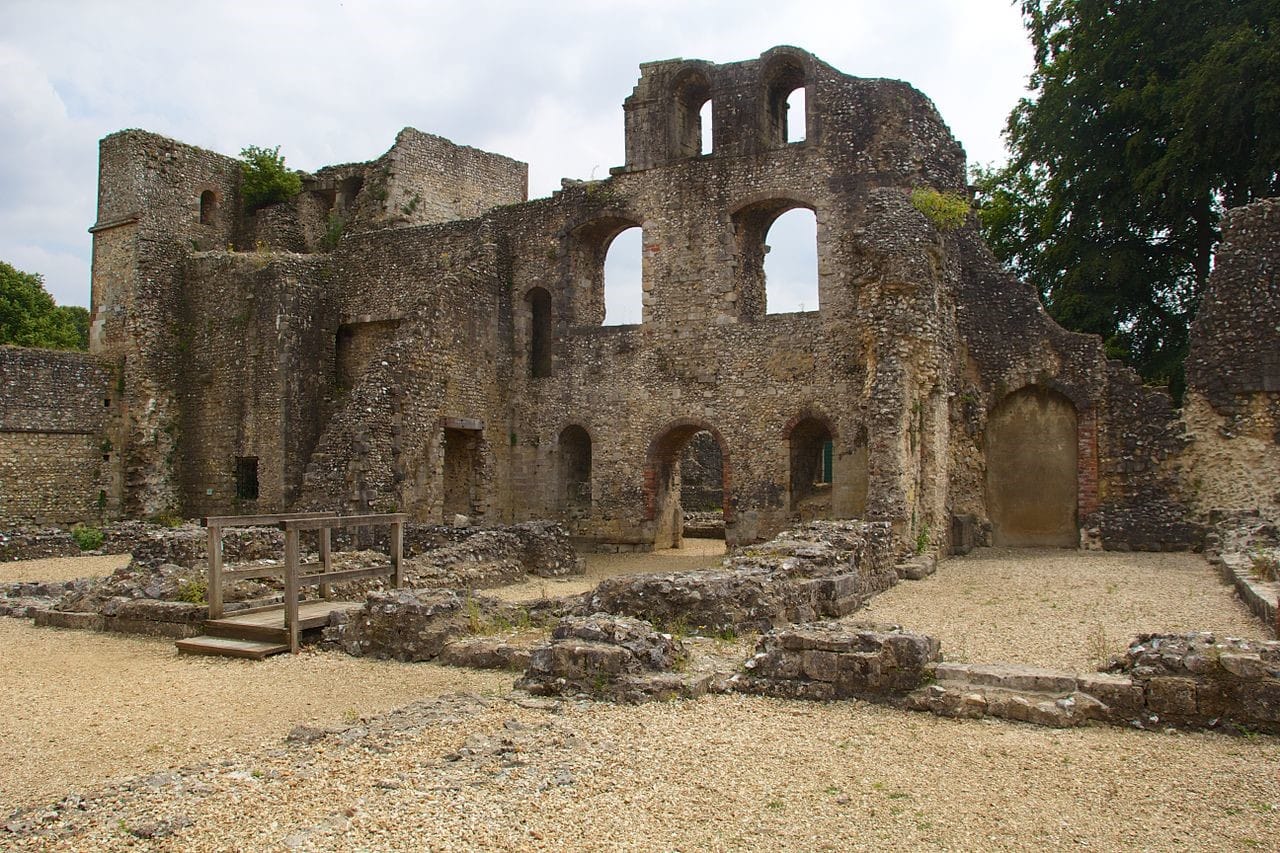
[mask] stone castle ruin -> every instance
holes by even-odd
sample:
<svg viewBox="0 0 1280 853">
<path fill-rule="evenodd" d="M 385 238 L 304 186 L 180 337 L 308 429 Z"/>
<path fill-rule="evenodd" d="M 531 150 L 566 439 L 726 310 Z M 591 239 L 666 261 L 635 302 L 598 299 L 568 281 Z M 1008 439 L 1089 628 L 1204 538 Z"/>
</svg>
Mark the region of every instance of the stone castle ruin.
<svg viewBox="0 0 1280 853">
<path fill-rule="evenodd" d="M 851 78 L 800 49 L 779 46 L 750 61 L 719 65 L 686 59 L 647 63 L 625 104 L 626 161 L 602 181 L 567 181 L 552 197 L 528 201 L 526 165 L 407 128 L 378 160 L 321 168 L 293 201 L 245 213 L 239 161 L 137 129 L 103 139 L 93 253 L 91 354 L 0 348 L 0 518 L 47 523 L 174 512 L 186 516 L 302 510 L 403 511 L 416 521 L 506 523 L 551 517 L 596 547 L 644 550 L 680 544 L 682 454 L 697 434 L 712 454 L 728 543 L 760 542 L 797 520 L 856 517 L 889 523 L 898 543 L 926 551 L 986 544 L 1152 549 L 1193 548 L 1211 509 L 1280 511 L 1280 201 L 1265 201 L 1231 212 L 1194 333 L 1184 408 L 1105 355 L 1099 339 L 1057 327 L 1031 289 L 1001 268 L 972 223 L 940 227 L 913 205 L 913 190 L 967 195 L 965 154 L 929 100 L 904 82 Z M 763 265 L 771 223 L 795 207 L 816 215 L 819 302 L 815 310 L 769 314 Z M 632 226 L 643 229 L 643 322 L 604 326 L 603 265 L 611 240 Z M 701 109 L 709 100 L 714 146 L 703 154 Z M 788 115 L 787 97 L 805 91 L 804 115 Z M 787 123 L 804 123 L 804 141 L 788 142 Z"/>
</svg>

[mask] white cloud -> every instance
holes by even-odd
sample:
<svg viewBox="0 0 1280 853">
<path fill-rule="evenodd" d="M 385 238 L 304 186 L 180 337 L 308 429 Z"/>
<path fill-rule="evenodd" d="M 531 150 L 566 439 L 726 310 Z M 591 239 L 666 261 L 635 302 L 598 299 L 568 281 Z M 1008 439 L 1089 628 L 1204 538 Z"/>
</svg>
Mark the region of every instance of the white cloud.
<svg viewBox="0 0 1280 853">
<path fill-rule="evenodd" d="M 0 56 L 0 257 L 18 265 L 38 263 L 59 302 L 88 304 L 90 238 L 85 230 L 95 217 L 97 139 L 120 128 L 141 127 L 234 156 L 245 144 L 280 145 L 291 166 L 312 170 L 326 164 L 371 159 L 385 151 L 406 124 L 529 162 L 534 198 L 558 188 L 560 177 L 601 177 L 623 160 L 622 101 L 631 92 L 641 62 L 682 56 L 722 62 L 753 58 L 776 43 L 796 44 L 853 76 L 905 78 L 932 98 L 975 162 L 1000 158 L 999 130 L 1024 84 L 1031 56 L 1009 0 L 926 0 L 769 3 L 756 1 L 692 3 L 664 0 L 601 2 L 375 2 L 371 0 L 226 0 L 216 3 L 7 0 Z"/>
</svg>

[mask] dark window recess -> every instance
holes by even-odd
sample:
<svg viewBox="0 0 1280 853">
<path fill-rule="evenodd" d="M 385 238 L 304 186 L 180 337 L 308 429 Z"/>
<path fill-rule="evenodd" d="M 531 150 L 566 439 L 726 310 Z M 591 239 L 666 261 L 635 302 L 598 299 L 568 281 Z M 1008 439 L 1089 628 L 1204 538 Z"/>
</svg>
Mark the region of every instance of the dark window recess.
<svg viewBox="0 0 1280 853">
<path fill-rule="evenodd" d="M 200 223 L 206 225 L 212 224 L 217 206 L 217 198 L 216 193 L 211 190 L 205 190 L 200 197 Z"/>
<path fill-rule="evenodd" d="M 243 500 L 256 500 L 259 495 L 258 462 L 257 457 L 237 457 L 235 470 L 236 490 L 236 498 Z"/>
<path fill-rule="evenodd" d="M 545 289 L 538 287 L 532 289 L 527 296 L 531 312 L 530 357 L 530 374 L 535 378 L 551 376 L 552 368 L 551 341 L 552 337 L 551 296 Z"/>
</svg>

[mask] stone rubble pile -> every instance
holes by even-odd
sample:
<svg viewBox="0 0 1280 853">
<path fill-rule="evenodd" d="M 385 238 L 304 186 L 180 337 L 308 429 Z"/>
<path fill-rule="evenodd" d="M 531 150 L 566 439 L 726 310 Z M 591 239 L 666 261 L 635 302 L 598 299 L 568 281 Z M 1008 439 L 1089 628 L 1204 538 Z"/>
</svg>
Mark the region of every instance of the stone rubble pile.
<svg viewBox="0 0 1280 853">
<path fill-rule="evenodd" d="M 887 523 L 850 521 L 816 521 L 784 532 L 769 542 L 747 548 L 726 559 L 722 570 L 621 576 L 606 579 L 583 597 L 579 613 L 605 612 L 643 619 L 664 626 L 682 625 L 695 632 L 766 631 L 776 626 L 844 616 L 864 606 L 869 598 L 897 583 L 896 558 L 891 530 Z"/>
<path fill-rule="evenodd" d="M 706 675 L 686 676 L 676 671 L 688 655 L 683 643 L 670 635 L 658 631 L 647 621 L 602 613 L 567 617 L 555 627 L 550 641 L 532 649 L 527 671 L 515 686 L 541 696 L 581 696 L 626 703 L 681 697 L 690 698 L 705 694 L 710 680 Z"/>
<path fill-rule="evenodd" d="M 855 625 L 828 622 L 793 626 L 771 631 L 760 638 L 755 653 L 731 681 L 736 691 L 777 697 L 823 701 L 852 698 L 884 700 L 911 692 L 931 678 L 929 665 L 940 658 L 940 644 L 936 638 L 905 632 L 899 626 Z"/>
</svg>

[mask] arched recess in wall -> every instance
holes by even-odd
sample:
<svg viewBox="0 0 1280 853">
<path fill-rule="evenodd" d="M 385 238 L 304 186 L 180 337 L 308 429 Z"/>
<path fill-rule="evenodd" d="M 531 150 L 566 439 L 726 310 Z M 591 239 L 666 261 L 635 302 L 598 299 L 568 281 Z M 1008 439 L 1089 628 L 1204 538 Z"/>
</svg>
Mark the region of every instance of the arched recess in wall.
<svg viewBox="0 0 1280 853">
<path fill-rule="evenodd" d="M 670 424 L 658 433 L 651 442 L 647 453 L 644 476 L 646 495 L 646 521 L 652 522 L 654 533 L 653 547 L 657 549 L 680 548 L 683 542 L 684 510 L 682 499 L 681 460 L 686 448 L 698 433 L 708 432 L 719 447 L 721 470 L 721 492 L 723 520 L 726 526 L 733 523 L 733 499 L 729 473 L 731 469 L 727 447 L 721 434 L 708 424 L 697 419 L 682 419 Z"/>
<path fill-rule="evenodd" d="M 808 113 L 805 89 L 807 78 L 802 62 L 796 56 L 780 55 L 771 62 L 764 77 L 765 85 L 764 101 L 765 113 L 763 124 L 766 147 L 780 147 L 792 142 L 803 141 L 807 136 Z M 792 97 L 797 90 L 801 90 L 799 97 Z"/>
<path fill-rule="evenodd" d="M 643 272 L 642 253 L 643 235 L 639 220 L 613 215 L 594 219 L 575 228 L 570 235 L 569 248 L 571 275 L 570 300 L 570 323 L 577 325 L 618 325 L 643 322 L 642 287 Z M 614 309 L 607 312 L 606 305 L 607 299 Z"/>
<path fill-rule="evenodd" d="M 552 345 L 553 337 L 551 296 L 545 288 L 533 287 L 525 296 L 530 318 L 529 337 L 529 364 L 530 376 L 534 378 L 549 377 L 552 372 Z"/>
<path fill-rule="evenodd" d="M 994 546 L 1024 546 L 1076 547 L 1079 541 L 1077 511 L 1077 412 L 1071 400 L 1056 391 L 1029 385 L 1004 397 L 991 412 L 985 432 L 986 494 Z"/>
<path fill-rule="evenodd" d="M 585 428 L 575 424 L 566 427 L 561 431 L 558 441 L 558 473 L 559 495 L 558 500 L 561 511 L 569 518 L 581 518 L 589 515 L 592 502 L 592 441 Z"/>
<path fill-rule="evenodd" d="M 732 216 L 734 232 L 740 309 L 743 317 L 756 317 L 764 314 L 816 310 L 820 308 L 817 237 L 818 223 L 814 207 L 808 202 L 785 198 L 772 198 L 751 203 L 737 210 Z"/>
<path fill-rule="evenodd" d="M 789 456 L 789 509 L 806 520 L 834 517 L 833 494 L 835 459 L 834 436 L 830 424 L 823 418 L 807 415 L 794 424 L 788 434 Z"/>
<path fill-rule="evenodd" d="M 712 153 L 711 95 L 710 82 L 701 70 L 691 69 L 678 77 L 672 88 L 673 107 L 672 112 L 672 159 L 682 159 Z"/>
<path fill-rule="evenodd" d="M 204 225 L 208 225 L 213 224 L 214 218 L 218 205 L 217 193 L 212 190 L 206 190 L 201 193 L 199 201 L 199 222 Z"/>
</svg>

